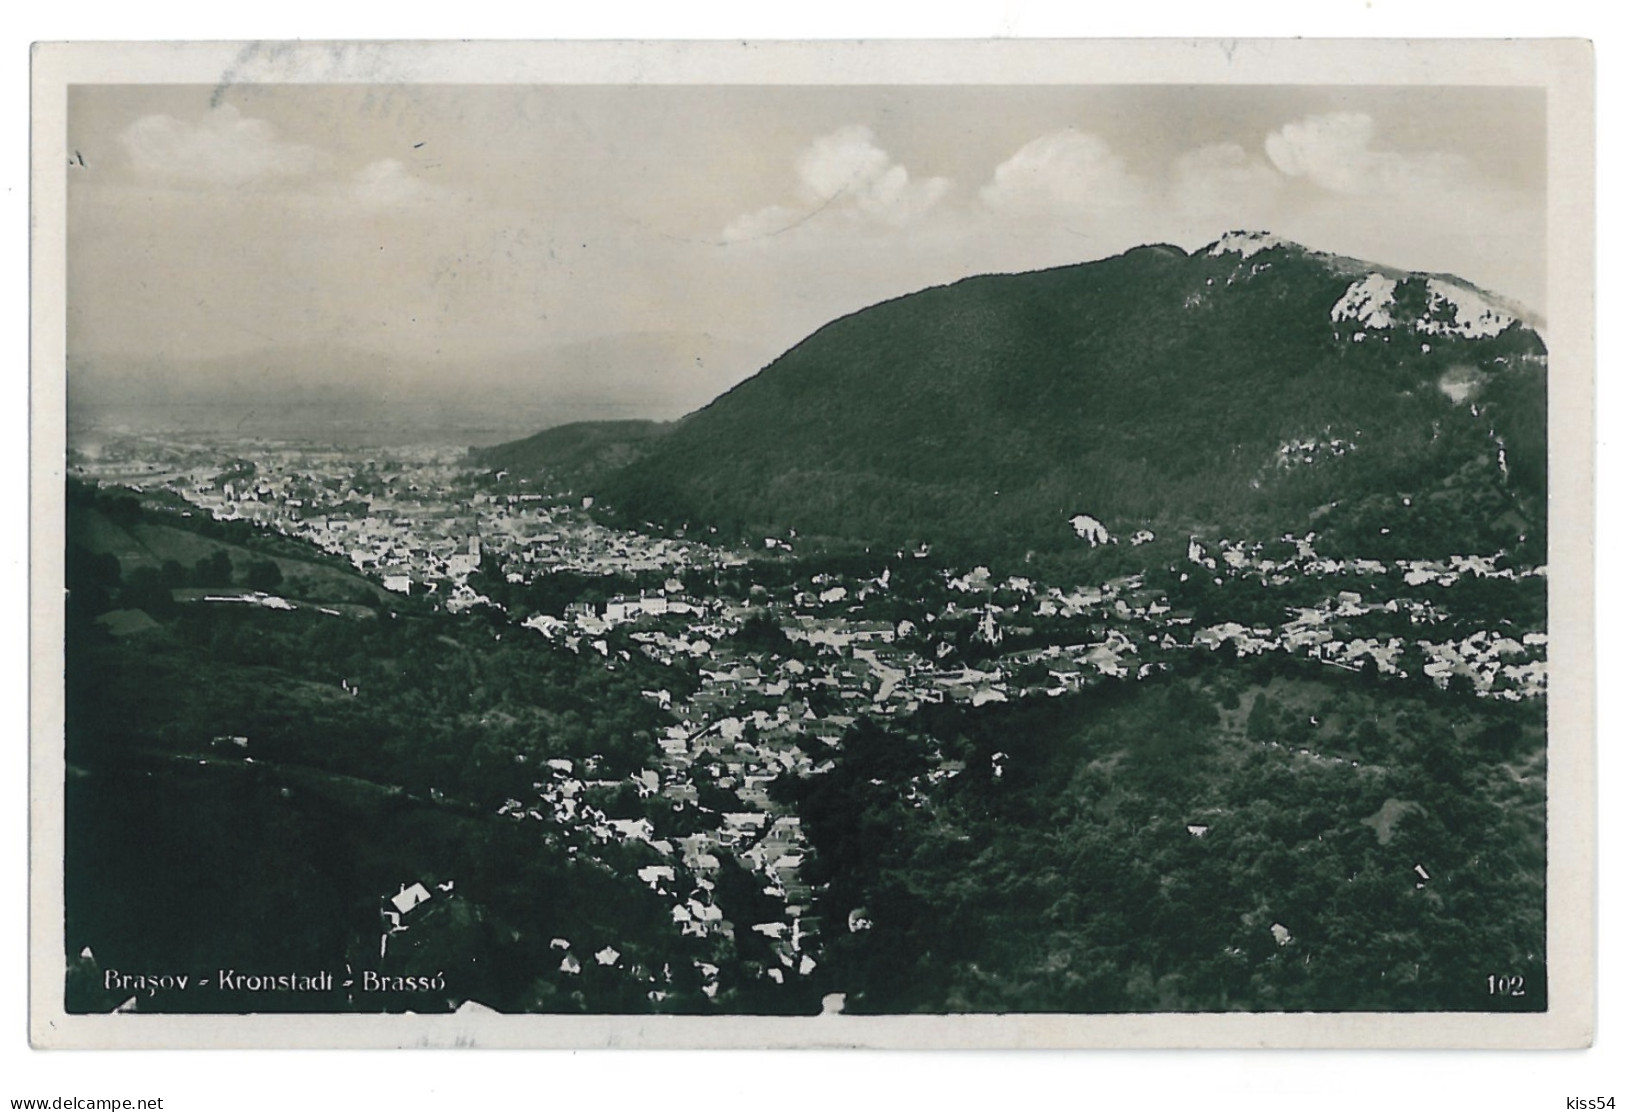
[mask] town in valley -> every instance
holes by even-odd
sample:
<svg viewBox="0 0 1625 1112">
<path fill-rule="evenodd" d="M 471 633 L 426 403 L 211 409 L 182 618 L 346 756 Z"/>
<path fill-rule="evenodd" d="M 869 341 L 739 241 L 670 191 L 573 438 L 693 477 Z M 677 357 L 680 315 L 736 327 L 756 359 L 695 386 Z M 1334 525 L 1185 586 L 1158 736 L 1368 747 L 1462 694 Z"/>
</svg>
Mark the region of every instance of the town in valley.
<svg viewBox="0 0 1625 1112">
<path fill-rule="evenodd" d="M 121 431 L 90 436 L 71 456 L 71 481 L 138 501 L 146 521 L 226 523 L 307 546 L 362 587 L 342 602 L 307 562 L 271 558 L 217 584 L 193 586 L 159 543 L 117 557 L 162 568 L 177 608 L 298 612 L 305 620 L 338 624 L 407 622 L 430 613 L 480 620 L 490 639 L 521 638 L 605 672 L 637 667 L 648 680 L 638 693 L 661 723 L 637 768 L 595 752 L 546 757 L 514 751 L 510 795 L 489 808 L 489 819 L 529 831 L 552 850 L 615 870 L 635 851 L 635 874 L 677 934 L 691 939 L 691 976 L 710 999 L 741 934 L 762 944 L 747 975 L 765 982 L 815 984 L 826 1001 L 843 998 L 818 972 L 830 934 L 856 936 L 872 926 L 863 906 L 830 921 L 807 865 L 817 855 L 786 783 L 830 772 L 846 736 L 861 723 L 918 733 L 921 709 L 1060 700 L 1099 686 L 1147 681 L 1199 658 L 1265 661 L 1285 657 L 1335 674 L 1401 682 L 1498 705 L 1542 700 L 1546 689 L 1545 632 L 1511 626 L 1477 601 L 1493 586 L 1543 588 L 1544 566 L 1518 566 L 1503 552 L 1463 552 L 1441 557 L 1339 558 L 1318 553 L 1315 536 L 1160 535 L 1149 527 L 1116 537 L 1087 513 L 1071 520 L 1080 549 L 1141 548 L 1165 557 L 1145 571 L 1080 584 L 942 563 L 927 544 L 824 561 L 794 533 L 718 539 L 715 529 L 624 528 L 594 515 L 594 498 L 543 478 L 479 466 L 476 452 L 458 446 L 356 447 Z M 1261 717 L 1268 684 L 1218 712 L 1221 732 L 1282 762 L 1362 776 L 1357 749 L 1318 729 L 1333 700 L 1289 722 Z M 614 930 L 547 940 L 555 972 L 566 981 L 588 968 L 640 983 L 652 1008 L 673 990 L 670 963 L 637 962 Z M 435 926 L 433 912 L 460 899 L 455 877 L 405 870 L 396 889 L 379 891 L 378 958 Z M 200 763 L 268 760 L 251 727 L 224 717 L 190 740 Z M 968 773 L 966 757 L 921 736 L 928 757 L 902 791 L 909 806 L 930 812 L 938 786 Z M 164 629 L 141 608 L 105 610 L 94 623 L 114 640 L 137 647 Z M 395 785 L 437 808 L 469 808 L 452 785 Z M 1202 840 L 1230 820 L 1221 810 L 1192 808 L 1182 836 Z M 360 675 L 329 677 L 337 696 L 365 703 L 373 683 Z M 723 865 L 750 878 L 749 899 L 735 902 L 716 883 Z M 1279 466 L 1312 465 L 1317 444 L 1282 443 Z M 1379 831 L 1404 817 L 1408 805 L 1390 799 L 1369 821 Z M 1258 929 L 1284 953 L 1294 925 L 1271 921 Z M 973 774 L 1000 779 L 1010 754 L 994 750 Z M 1420 891 L 1432 878 L 1428 859 L 1407 863 Z M 1515 775 L 1540 777 L 1539 760 Z"/>
</svg>

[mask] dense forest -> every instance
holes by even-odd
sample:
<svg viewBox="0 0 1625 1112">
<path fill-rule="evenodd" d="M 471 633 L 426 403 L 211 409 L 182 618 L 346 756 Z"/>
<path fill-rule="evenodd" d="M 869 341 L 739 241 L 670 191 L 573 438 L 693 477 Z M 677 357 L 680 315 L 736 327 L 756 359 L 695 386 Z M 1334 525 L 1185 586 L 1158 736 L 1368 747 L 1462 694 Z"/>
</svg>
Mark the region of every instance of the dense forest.
<svg viewBox="0 0 1625 1112">
<path fill-rule="evenodd" d="M 1489 338 L 1420 330 L 1427 321 L 1354 338 L 1330 316 L 1360 265 L 1284 245 L 1244 259 L 1147 246 L 1113 259 L 1029 274 L 979 277 L 886 302 L 826 325 L 760 373 L 656 439 L 627 444 L 628 465 L 597 475 L 589 485 L 630 522 L 705 523 L 730 536 L 772 534 L 896 544 L 932 541 L 982 555 L 1075 548 L 1069 517 L 1088 512 L 1117 534 L 1145 527 L 1223 528 L 1258 536 L 1294 527 L 1311 511 L 1353 492 L 1444 492 L 1463 467 L 1507 453 L 1506 525 L 1515 535 L 1538 525 L 1544 488 L 1544 348 L 1537 334 L 1516 323 Z M 1440 525 L 1436 543 L 1470 544 L 1454 526 L 1499 518 L 1465 512 Z M 1439 382 L 1472 368 L 1475 404 L 1446 395 Z M 1283 445 L 1325 442 L 1310 466 L 1283 466 Z M 1426 297 L 1426 278 L 1411 275 L 1397 286 L 1395 311 Z M 545 471 L 549 458 L 512 451 Z M 556 429 L 549 436 L 564 444 L 575 435 Z"/>
<path fill-rule="evenodd" d="M 853 1012 L 972 1011 L 1474 1010 L 1544 1008 L 1544 723 L 1539 711 L 1275 660 L 1196 660 L 1181 674 L 1111 685 L 1075 698 L 982 708 L 931 707 L 905 730 L 860 727 L 846 737 L 835 769 L 790 787 L 813 837 L 826 917 L 860 928 L 838 935 L 830 950 Z M 1524 996 L 1493 999 L 1485 991 L 1490 974 L 1523 977 Z M 958 776 L 931 783 L 939 751 L 964 763 Z"/>
</svg>

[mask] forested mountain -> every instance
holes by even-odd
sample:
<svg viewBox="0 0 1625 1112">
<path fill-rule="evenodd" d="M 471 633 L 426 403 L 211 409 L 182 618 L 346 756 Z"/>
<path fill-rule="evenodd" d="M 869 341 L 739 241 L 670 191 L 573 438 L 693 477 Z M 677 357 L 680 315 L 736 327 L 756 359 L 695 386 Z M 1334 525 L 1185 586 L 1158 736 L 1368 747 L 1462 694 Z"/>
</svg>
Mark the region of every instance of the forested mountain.
<svg viewBox="0 0 1625 1112">
<path fill-rule="evenodd" d="M 900 297 L 832 322 L 716 401 L 681 420 L 668 435 L 598 482 L 595 491 L 634 520 L 893 543 L 924 539 L 1018 552 L 1076 547 L 1073 516 L 1089 514 L 1115 536 L 1149 525 L 1267 530 L 1300 526 L 1307 512 L 1352 495 L 1496 489 L 1494 498 L 1439 529 L 1456 545 L 1476 541 L 1462 532 L 1501 518 L 1496 544 L 1539 530 L 1545 481 L 1545 346 L 1517 309 L 1456 278 L 1407 273 L 1314 251 L 1258 233 L 1233 233 L 1194 255 L 1160 244 L 1096 262 L 1024 274 L 982 276 Z"/>
<path fill-rule="evenodd" d="M 635 461 L 653 447 L 656 441 L 671 430 L 671 424 L 644 420 L 577 422 L 545 430 L 525 439 L 475 451 L 470 455 L 473 464 L 495 470 L 508 469 L 528 473 L 546 473 L 568 480 L 591 479 Z"/>
</svg>

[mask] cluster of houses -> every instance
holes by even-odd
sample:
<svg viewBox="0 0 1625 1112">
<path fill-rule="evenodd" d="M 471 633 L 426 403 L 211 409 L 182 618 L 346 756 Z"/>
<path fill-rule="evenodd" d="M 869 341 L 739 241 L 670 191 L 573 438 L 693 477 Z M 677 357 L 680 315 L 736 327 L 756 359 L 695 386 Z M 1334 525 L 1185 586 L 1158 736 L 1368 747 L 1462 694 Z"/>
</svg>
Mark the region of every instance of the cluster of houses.
<svg viewBox="0 0 1625 1112">
<path fill-rule="evenodd" d="M 1286 470 L 1314 464 L 1317 458 L 1338 457 L 1355 450 L 1358 445 L 1352 440 L 1333 436 L 1328 432 L 1323 438 L 1295 437 L 1282 442 L 1278 449 L 1274 462 L 1275 467 Z"/>
<path fill-rule="evenodd" d="M 653 765 L 621 780 L 601 777 L 595 761 L 554 760 L 538 771 L 530 799 L 506 801 L 500 814 L 571 830 L 570 853 L 595 855 L 608 845 L 634 846 L 650 860 L 637 875 L 668 907 L 676 929 L 727 946 L 747 930 L 767 940 L 775 959 L 760 975 L 781 982 L 817 969 L 819 930 L 803 868 L 811 852 L 799 819 L 774 796 L 773 781 L 827 770 L 845 732 L 861 717 L 902 720 L 930 702 L 981 706 L 1033 696 L 1060 696 L 1106 680 L 1148 677 L 1182 651 L 1289 652 L 1347 669 L 1426 675 L 1442 686 L 1458 676 L 1482 696 L 1514 700 L 1545 695 L 1545 635 L 1458 630 L 1447 613 L 1449 590 L 1470 577 L 1509 580 L 1546 573 L 1502 567 L 1497 556 L 1461 555 L 1443 561 L 1328 559 L 1315 552 L 1314 533 L 1269 544 L 1190 537 L 1182 579 L 1250 580 L 1267 587 L 1325 579 L 1326 595 L 1317 605 L 1289 607 L 1268 627 L 1221 622 L 1200 626 L 1136 574 L 1085 587 L 1045 586 L 1021 575 L 997 579 L 986 566 L 944 575 L 939 603 L 896 597 L 890 570 L 873 577 L 817 576 L 790 588 L 742 599 L 696 597 L 683 588 L 688 572 L 743 562 L 733 553 L 701 542 L 605 528 L 575 504 L 537 493 L 471 490 L 454 462 L 432 455 L 377 464 L 312 466 L 309 457 L 267 453 L 230 479 L 189 477 L 180 492 L 219 517 L 253 517 L 340 553 L 393 590 L 431 591 L 451 610 L 485 602 L 466 582 L 476 566 L 499 572 L 517 584 L 559 571 L 665 577 L 654 588 L 553 614 L 513 615 L 564 650 L 617 660 L 633 652 L 698 675 L 699 687 L 683 698 L 664 688 L 643 693 L 671 715 Z M 781 913 L 744 923 L 717 902 L 717 874 L 728 859 L 747 870 Z M 683 837 L 662 836 L 647 818 L 612 818 L 598 802 L 628 790 L 705 819 Z M 768 618 L 790 644 L 782 653 L 743 643 L 736 636 L 755 616 Z M 1332 439 L 1283 445 L 1285 466 L 1353 447 Z M 579 954 L 564 943 L 561 970 L 619 963 L 614 945 Z M 1114 543 L 1097 520 L 1080 514 L 1073 527 L 1090 544 Z M 924 777 L 933 783 L 958 774 L 964 765 L 942 759 Z M 410 923 L 415 905 L 398 909 L 379 945 Z M 716 965 L 707 964 L 706 985 L 717 991 Z M 959 653 L 967 628 L 978 652 Z M 1131 545 L 1155 539 L 1143 529 L 1127 538 Z M 1073 636 L 1054 644 L 1058 622 Z"/>
<path fill-rule="evenodd" d="M 765 785 L 777 774 L 815 772 L 813 761 L 792 742 L 774 744 L 753 730 L 748 741 L 745 722 L 729 717 L 690 736 L 684 726 L 669 726 L 660 744 L 660 767 L 640 770 L 624 780 L 597 778 L 598 760 L 549 759 L 529 802 L 510 799 L 497 812 L 516 821 L 545 820 L 583 835 L 569 850 L 591 855 L 597 846 L 635 844 L 655 860 L 639 868 L 636 874 L 667 906 L 674 927 L 684 934 L 712 940 L 728 949 L 742 929 L 763 935 L 778 963 L 764 967 L 759 975 L 779 983 L 814 971 L 818 919 L 811 914 L 811 890 L 800 872 L 809 851 L 799 818 L 772 802 Z M 695 775 L 699 770 L 734 800 L 733 809 L 716 812 L 710 826 L 682 836 L 660 836 L 648 818 L 612 818 L 592 802 L 597 794 L 632 787 L 644 798 L 660 794 L 677 809 L 700 809 Z M 726 857 L 750 871 L 760 883 L 762 893 L 783 912 L 755 922 L 740 922 L 716 901 L 717 878 Z M 717 965 L 699 964 L 708 995 L 717 992 Z M 566 952 L 563 972 L 579 972 L 580 962 Z"/>
<path fill-rule="evenodd" d="M 1202 568 L 1275 586 L 1305 579 L 1328 579 L 1343 582 L 1372 582 L 1386 594 L 1403 586 L 1416 592 L 1369 602 L 1361 591 L 1338 589 L 1317 606 L 1295 609 L 1295 616 L 1276 628 L 1245 628 L 1231 622 L 1195 632 L 1192 642 L 1215 648 L 1228 641 L 1239 654 L 1275 651 L 1299 652 L 1332 665 L 1359 671 L 1368 661 L 1382 674 L 1407 675 L 1416 667 L 1443 687 L 1458 675 L 1479 695 L 1512 701 L 1545 696 L 1546 689 L 1545 634 L 1537 631 L 1514 637 L 1509 632 L 1482 629 L 1452 638 L 1454 623 L 1448 611 L 1449 590 L 1467 579 L 1517 580 L 1545 578 L 1545 566 L 1523 569 L 1502 566 L 1500 554 L 1453 555 L 1443 560 L 1327 559 L 1316 554 L 1313 532 L 1302 538 L 1286 535 L 1281 542 L 1294 548 L 1295 555 L 1279 561 L 1261 556 L 1262 545 L 1220 540 L 1216 560 L 1194 536 L 1189 542 L 1188 560 Z M 1370 614 L 1403 615 L 1410 637 L 1363 637 L 1351 634 L 1360 617 Z M 1436 641 L 1422 635 L 1435 630 L 1448 634 Z"/>
<path fill-rule="evenodd" d="M 68 454 L 68 473 L 77 478 L 102 484 L 127 486 L 136 489 L 204 489 L 221 475 L 221 450 L 205 443 L 179 440 L 171 437 L 116 434 L 102 437 L 78 438 Z"/>
<path fill-rule="evenodd" d="M 706 565 L 733 565 L 743 560 L 695 541 L 681 541 L 604 528 L 578 507 L 532 491 L 501 493 L 471 490 L 458 481 L 469 475 L 457 452 L 447 449 L 396 448 L 362 460 L 348 452 L 266 444 L 233 447 L 234 457 L 199 447 L 186 465 L 137 475 L 147 485 L 168 488 L 222 520 L 251 520 L 308 541 L 349 561 L 358 571 L 376 576 L 386 589 L 400 593 L 436 593 L 455 611 L 486 600 L 463 588 L 471 572 L 485 565 L 517 583 L 561 569 L 590 575 L 631 574 Z M 77 470 L 87 477 L 125 477 L 133 463 L 120 457 L 81 460 Z"/>
<path fill-rule="evenodd" d="M 1459 555 L 1443 561 L 1328 559 L 1315 554 L 1313 534 L 1281 538 L 1293 554 L 1266 558 L 1259 543 L 1190 538 L 1186 578 L 1203 570 L 1277 586 L 1310 577 L 1363 580 L 1396 578 L 1419 593 L 1370 605 L 1346 589 L 1268 629 L 1225 623 L 1193 630 L 1133 576 L 1086 588 L 1039 587 L 1019 576 L 995 583 L 985 567 L 947 578 L 950 593 L 968 597 L 915 620 L 884 621 L 865 614 L 867 600 L 887 592 L 889 575 L 847 584 L 826 575 L 770 607 L 786 636 L 832 657 L 809 675 L 718 679 L 701 692 L 696 709 L 715 711 L 739 694 L 783 698 L 792 688 L 829 689 L 850 709 L 873 714 L 909 713 L 922 703 L 947 699 L 980 704 L 1013 696 L 1006 677 L 1013 666 L 1046 664 L 1054 681 L 1043 688 L 1056 695 L 1098 677 L 1148 673 L 1143 648 L 1230 647 L 1239 653 L 1300 652 L 1336 666 L 1405 674 L 1407 651 L 1441 685 L 1457 674 L 1483 695 L 1518 700 L 1543 693 L 1546 675 L 1541 641 L 1521 645 L 1516 652 L 1492 632 L 1424 640 L 1349 635 L 1349 621 L 1376 610 L 1405 614 L 1418 635 L 1442 622 L 1436 595 L 1468 577 L 1511 579 L 1545 572 L 1500 567 L 1495 556 Z M 605 633 L 631 626 L 645 653 L 658 660 L 709 659 L 752 609 L 747 603 L 692 599 L 682 592 L 681 575 L 692 568 L 738 565 L 740 556 L 699 542 L 602 527 L 575 504 L 531 490 L 471 490 L 454 454 L 405 448 L 358 462 L 352 454 L 266 444 L 253 449 L 251 460 L 193 464 L 168 476 L 168 485 L 218 517 L 258 519 L 341 555 L 394 591 L 435 593 L 452 611 L 490 602 L 467 586 L 468 575 L 483 562 L 518 583 L 562 569 L 587 574 L 667 573 L 666 588 L 612 599 L 600 609 L 579 605 L 561 618 L 537 613 L 524 622 L 573 649 L 610 655 Z M 1007 634 L 1030 633 L 1034 620 L 1108 616 L 1114 625 L 1101 639 L 1016 656 L 991 668 L 939 670 L 917 644 L 934 621 L 975 610 L 979 639 L 997 646 Z M 1279 455 L 1285 467 L 1353 449 L 1353 443 L 1329 436 L 1285 442 Z M 1092 544 L 1110 541 L 1097 521 L 1081 514 L 1074 527 Z M 129 460 L 80 460 L 80 468 L 128 467 Z"/>
</svg>

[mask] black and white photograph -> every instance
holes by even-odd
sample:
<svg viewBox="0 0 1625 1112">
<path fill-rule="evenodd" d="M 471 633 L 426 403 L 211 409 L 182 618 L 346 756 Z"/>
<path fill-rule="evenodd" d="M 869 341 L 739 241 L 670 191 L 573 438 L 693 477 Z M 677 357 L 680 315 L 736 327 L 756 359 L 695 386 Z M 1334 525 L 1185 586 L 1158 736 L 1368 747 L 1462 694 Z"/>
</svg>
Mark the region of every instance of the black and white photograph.
<svg viewBox="0 0 1625 1112">
<path fill-rule="evenodd" d="M 1262 43 L 1182 44 L 512 44 L 49 46 L 36 55 L 36 215 L 57 268 L 35 327 L 32 971 L 36 1045 L 665 1046 L 1585 1045 L 1592 1026 L 1591 306 L 1589 196 L 1590 51 L 1578 42 Z"/>
</svg>

